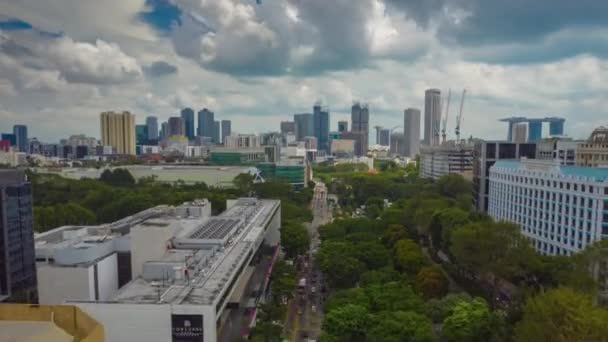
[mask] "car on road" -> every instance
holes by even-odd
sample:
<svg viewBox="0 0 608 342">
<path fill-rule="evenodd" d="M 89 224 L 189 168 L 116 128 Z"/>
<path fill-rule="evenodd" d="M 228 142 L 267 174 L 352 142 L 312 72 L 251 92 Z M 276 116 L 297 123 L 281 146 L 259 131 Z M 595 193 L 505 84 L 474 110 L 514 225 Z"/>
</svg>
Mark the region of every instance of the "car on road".
<svg viewBox="0 0 608 342">
<path fill-rule="evenodd" d="M 317 309 L 315 305 L 312 305 L 311 307 L 311 311 L 314 313 L 316 313 Z"/>
<path fill-rule="evenodd" d="M 313 286 L 311 288 L 311 293 L 314 294 L 316 293 L 316 288 L 317 287 Z"/>
</svg>

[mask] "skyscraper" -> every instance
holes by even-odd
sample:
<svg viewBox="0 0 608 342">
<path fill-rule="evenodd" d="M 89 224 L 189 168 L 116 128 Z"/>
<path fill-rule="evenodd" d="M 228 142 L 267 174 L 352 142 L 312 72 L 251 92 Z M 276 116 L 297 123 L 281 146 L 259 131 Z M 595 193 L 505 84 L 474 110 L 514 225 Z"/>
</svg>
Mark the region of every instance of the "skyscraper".
<svg viewBox="0 0 608 342">
<path fill-rule="evenodd" d="M 200 136 L 208 137 L 212 138 L 214 133 L 214 113 L 206 108 L 205 108 L 198 112 L 198 128 L 197 135 Z"/>
<path fill-rule="evenodd" d="M 419 154 L 420 148 L 420 119 L 421 113 L 419 109 L 409 108 L 404 111 L 404 141 L 405 145 L 403 150 L 406 156 L 412 157 L 412 158 Z"/>
<path fill-rule="evenodd" d="M 148 144 L 148 126 L 146 125 L 136 125 L 136 144 L 139 145 L 144 145 Z"/>
<path fill-rule="evenodd" d="M 183 121 L 184 125 L 184 135 L 190 140 L 194 140 L 195 135 L 194 122 L 194 111 L 190 108 L 184 108 L 181 112 L 181 117 Z"/>
<path fill-rule="evenodd" d="M 369 136 L 369 109 L 366 104 L 362 105 L 357 102 L 351 107 L 351 132 L 356 133 L 356 135 L 360 140 L 357 145 L 357 151 L 354 152 L 359 156 L 365 155 L 367 153 L 369 144 L 368 142 Z"/>
<path fill-rule="evenodd" d="M 129 154 L 134 155 L 135 153 L 136 138 L 135 133 L 135 115 L 125 111 L 124 113 L 104 112 L 100 114 L 101 124 L 101 130 L 102 144 L 106 146 L 113 146 L 118 154 Z"/>
<path fill-rule="evenodd" d="M 220 136 L 221 138 L 220 131 L 220 122 L 218 121 L 214 121 L 213 128 L 213 141 L 215 144 L 219 144 L 221 143 Z"/>
<path fill-rule="evenodd" d="M 301 114 L 294 114 L 295 129 L 295 133 L 297 141 L 304 141 L 304 137 L 309 136 L 314 136 L 314 121 L 313 114 L 307 113 Z"/>
<path fill-rule="evenodd" d="M 183 119 L 180 117 L 170 117 L 168 121 L 168 137 L 175 136 L 184 136 L 185 134 L 185 127 Z"/>
<path fill-rule="evenodd" d="M 224 138 L 231 135 L 231 121 L 229 120 L 221 120 L 221 130 L 222 142 L 223 144 L 225 140 Z"/>
<path fill-rule="evenodd" d="M 390 144 L 390 130 L 388 129 L 381 129 L 379 132 L 378 144 L 382 146 L 389 146 Z"/>
<path fill-rule="evenodd" d="M 153 116 L 148 116 L 146 119 L 147 130 L 148 134 L 148 140 L 151 141 L 157 141 L 159 138 L 159 130 L 158 121 L 157 117 Z"/>
<path fill-rule="evenodd" d="M 29 146 L 28 141 L 28 130 L 26 125 L 14 125 L 13 128 L 13 133 L 15 136 L 16 141 L 16 145 L 20 152 L 23 152 L 28 153 L 29 148 L 27 147 Z"/>
<path fill-rule="evenodd" d="M 429 89 L 425 91 L 425 112 L 424 139 L 423 144 L 432 146 L 439 145 L 441 112 L 441 92 L 437 89 Z"/>
<path fill-rule="evenodd" d="M 319 102 L 313 106 L 314 135 L 317 139 L 317 145 L 319 150 L 329 151 L 329 113 L 327 110 L 323 110 Z"/>
<path fill-rule="evenodd" d="M 10 301 L 37 302 L 37 280 L 36 273 L 32 207 L 33 205 L 31 184 L 27 180 L 23 171 L 7 170 L 0 170 L 0 297 L 8 296 Z"/>
<path fill-rule="evenodd" d="M 160 134 L 159 136 L 160 140 L 164 140 L 168 138 L 169 129 L 168 122 L 167 123 L 166 121 L 161 124 Z"/>
<path fill-rule="evenodd" d="M 295 122 L 293 121 L 282 121 L 280 125 L 281 133 L 285 135 L 289 133 L 294 134 L 295 134 Z"/>
<path fill-rule="evenodd" d="M 338 121 L 338 132 L 342 133 L 343 132 L 347 132 L 348 130 L 348 122 L 346 121 Z"/>
</svg>

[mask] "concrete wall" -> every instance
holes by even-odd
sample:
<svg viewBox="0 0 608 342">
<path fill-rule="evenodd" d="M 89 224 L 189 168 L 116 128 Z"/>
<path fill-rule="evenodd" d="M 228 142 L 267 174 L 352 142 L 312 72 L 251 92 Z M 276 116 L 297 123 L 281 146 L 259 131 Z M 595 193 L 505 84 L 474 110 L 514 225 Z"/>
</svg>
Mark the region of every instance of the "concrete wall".
<svg viewBox="0 0 608 342">
<path fill-rule="evenodd" d="M 66 299 L 87 300 L 92 300 L 90 288 L 90 279 L 92 279 L 92 267 L 88 268 L 80 267 L 57 267 L 42 263 L 38 263 L 37 266 L 38 291 L 39 295 L 39 303 L 46 305 L 55 305 L 62 304 Z"/>
<path fill-rule="evenodd" d="M 97 267 L 98 276 L 99 300 L 103 301 L 110 300 L 117 293 L 118 289 L 117 253 L 113 253 L 113 254 L 98 262 Z"/>
<path fill-rule="evenodd" d="M 131 259 L 132 271 L 132 278 L 134 279 L 141 275 L 143 271 L 143 264 L 148 261 L 160 260 L 167 250 L 167 241 L 172 238 L 174 234 L 174 230 L 169 227 L 153 227 L 149 226 L 145 227 L 138 226 L 131 229 L 131 251 L 132 255 Z"/>
<path fill-rule="evenodd" d="M 95 300 L 95 267 L 92 265 L 88 267 L 60 267 L 38 262 L 37 268 L 39 303 L 46 305 L 55 305 L 62 304 L 67 300 Z M 97 263 L 97 277 L 99 296 L 99 300 L 108 300 L 112 298 L 118 290 L 117 254 L 113 253 Z"/>
<path fill-rule="evenodd" d="M 106 330 L 106 342 L 166 342 L 172 340 L 171 331 L 172 314 L 184 314 L 203 315 L 204 341 L 217 341 L 216 319 L 213 307 L 209 306 L 191 305 L 150 304 L 123 304 L 111 303 L 107 304 L 95 303 L 75 303 L 81 309 L 103 324 Z"/>
</svg>

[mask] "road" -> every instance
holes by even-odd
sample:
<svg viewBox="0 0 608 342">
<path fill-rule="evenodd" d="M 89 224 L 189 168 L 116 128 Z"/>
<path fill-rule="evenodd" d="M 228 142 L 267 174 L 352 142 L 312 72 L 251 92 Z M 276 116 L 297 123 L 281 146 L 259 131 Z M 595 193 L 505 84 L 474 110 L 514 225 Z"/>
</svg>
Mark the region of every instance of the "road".
<svg viewBox="0 0 608 342">
<path fill-rule="evenodd" d="M 318 227 L 332 220 L 327 201 L 327 188 L 323 183 L 317 182 L 314 190 L 314 194 L 311 205 L 311 209 L 313 213 L 313 219 L 311 223 L 307 225 L 311 239 L 310 247 L 308 255 L 303 258 L 299 265 L 298 279 L 306 278 L 306 285 L 303 289 L 299 289 L 293 300 L 289 302 L 286 326 L 286 331 L 291 341 L 300 341 L 317 340 L 321 332 L 321 326 L 323 318 L 322 309 L 323 305 L 322 298 L 322 289 L 324 281 L 323 276 L 314 261 L 314 255 L 319 247 L 320 241 L 318 233 Z"/>
</svg>

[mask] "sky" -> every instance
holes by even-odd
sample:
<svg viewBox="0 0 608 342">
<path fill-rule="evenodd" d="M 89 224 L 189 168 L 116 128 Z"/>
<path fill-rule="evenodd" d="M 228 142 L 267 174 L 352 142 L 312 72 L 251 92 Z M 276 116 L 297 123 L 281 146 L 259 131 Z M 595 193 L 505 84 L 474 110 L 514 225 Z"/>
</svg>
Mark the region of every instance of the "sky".
<svg viewBox="0 0 608 342">
<path fill-rule="evenodd" d="M 499 140 L 506 137 L 506 125 L 497 119 L 512 116 L 544 117 L 559 116 L 566 118 L 566 133 L 575 138 L 586 138 L 597 125 L 608 125 L 608 1 L 585 0 L 283 0 L 235 0 L 0 0 L 0 132 L 10 131 L 13 124 L 28 124 L 29 134 L 49 143 L 79 132 L 99 138 L 99 112 L 130 110 L 141 124 L 149 114 L 165 120 L 185 107 L 213 109 L 218 119 L 232 119 L 233 132 L 257 133 L 279 129 L 279 121 L 292 119 L 294 113 L 311 112 L 314 102 L 321 101 L 330 111 L 331 129 L 336 129 L 338 120 L 348 119 L 353 100 L 370 104 L 370 126 L 392 127 L 403 124 L 403 109 L 410 107 L 424 109 L 424 89 L 436 88 L 453 93 L 447 121 L 448 137 L 452 137 L 463 87 L 467 89 L 463 112 L 462 135 Z"/>
</svg>

